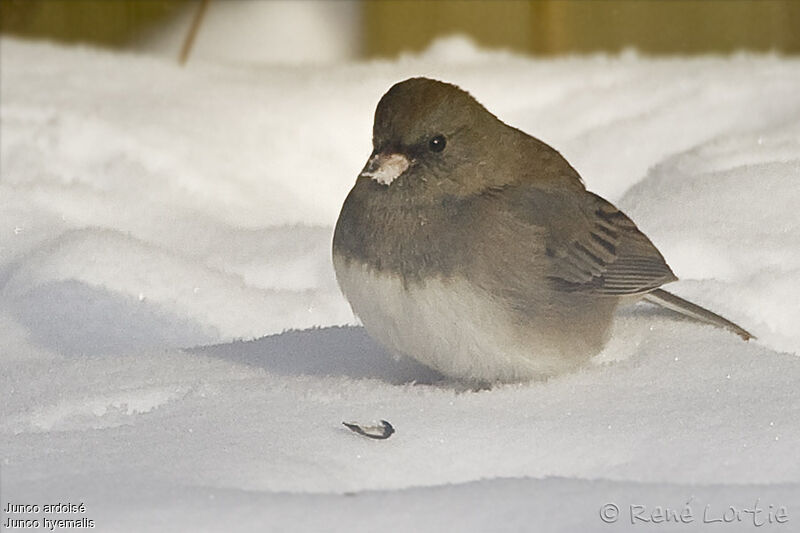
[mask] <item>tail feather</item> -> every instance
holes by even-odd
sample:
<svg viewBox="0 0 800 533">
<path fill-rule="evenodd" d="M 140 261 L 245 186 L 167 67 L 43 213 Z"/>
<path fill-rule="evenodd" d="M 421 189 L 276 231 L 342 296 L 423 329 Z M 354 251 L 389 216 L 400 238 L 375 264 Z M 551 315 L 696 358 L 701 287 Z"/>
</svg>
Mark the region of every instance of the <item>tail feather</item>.
<svg viewBox="0 0 800 533">
<path fill-rule="evenodd" d="M 650 302 L 701 322 L 729 330 L 736 334 L 746 341 L 755 338 L 752 334 L 736 324 L 700 306 L 679 297 L 662 289 L 656 289 L 647 294 L 644 299 Z"/>
</svg>

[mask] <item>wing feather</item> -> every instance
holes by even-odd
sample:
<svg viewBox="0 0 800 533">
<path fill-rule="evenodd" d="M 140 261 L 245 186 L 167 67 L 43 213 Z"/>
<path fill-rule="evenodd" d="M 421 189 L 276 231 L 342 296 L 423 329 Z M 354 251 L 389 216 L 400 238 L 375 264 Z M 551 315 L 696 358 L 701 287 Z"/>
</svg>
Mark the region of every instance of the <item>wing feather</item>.
<svg viewBox="0 0 800 533">
<path fill-rule="evenodd" d="M 544 271 L 555 289 L 560 291 L 612 296 L 643 294 L 677 279 L 654 245 L 627 216 L 607 201 L 592 193 L 560 190 L 548 191 L 528 184 L 487 190 L 485 198 L 501 200 L 502 204 L 494 204 L 494 209 L 500 209 L 503 215 L 494 222 L 513 220 L 513 225 L 519 225 L 521 233 L 516 237 L 523 238 L 527 227 L 532 230 L 529 235 L 544 239 L 545 255 Z M 520 258 L 520 267 L 526 259 Z"/>
<path fill-rule="evenodd" d="M 589 226 L 572 233 L 566 241 L 553 237 L 558 251 L 554 253 L 550 279 L 559 290 L 614 296 L 630 295 L 646 293 L 664 284 L 677 279 L 658 250 L 628 217 L 604 199 L 591 193 L 587 193 L 589 200 L 583 211 Z"/>
</svg>

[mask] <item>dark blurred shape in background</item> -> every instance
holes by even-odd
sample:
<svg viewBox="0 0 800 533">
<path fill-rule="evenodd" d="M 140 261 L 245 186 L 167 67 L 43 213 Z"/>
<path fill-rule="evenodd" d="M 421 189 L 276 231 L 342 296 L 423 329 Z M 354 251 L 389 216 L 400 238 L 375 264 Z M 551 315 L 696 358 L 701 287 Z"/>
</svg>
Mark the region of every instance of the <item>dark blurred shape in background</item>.
<svg viewBox="0 0 800 533">
<path fill-rule="evenodd" d="M 758 0 L 560 0 L 475 2 L 467 0 L 432 2 L 400 0 L 387 2 L 364 2 L 366 51 L 371 55 L 394 55 L 404 46 L 413 50 L 423 49 L 433 38 L 444 33 L 464 33 L 472 36 L 478 43 L 493 47 L 502 47 L 538 55 L 597 52 L 615 52 L 628 47 L 655 54 L 688 54 L 730 52 L 739 50 L 776 51 L 795 54 L 800 52 L 800 0 Z"/>
<path fill-rule="evenodd" d="M 630 47 L 652 54 L 728 53 L 743 50 L 800 54 L 800 0 L 499 0 L 495 1 L 455 0 L 426 1 L 414 0 L 303 0 L 297 1 L 213 0 L 202 25 L 199 41 L 205 35 L 207 56 L 224 56 L 223 49 L 236 53 L 237 40 L 248 34 L 239 46 L 242 57 L 229 59 L 253 60 L 322 61 L 395 56 L 401 52 L 422 50 L 438 37 L 455 34 L 467 35 L 480 45 L 536 55 L 618 51 Z M 0 30 L 5 34 L 69 42 L 77 42 L 177 54 L 198 0 L 0 0 Z M 264 46 L 254 45 L 255 38 L 263 38 Z"/>
<path fill-rule="evenodd" d="M 139 34 L 151 25 L 175 15 L 189 4 L 190 0 L 0 0 L 0 30 L 4 34 L 66 42 L 80 42 L 119 47 L 128 44 Z"/>
</svg>

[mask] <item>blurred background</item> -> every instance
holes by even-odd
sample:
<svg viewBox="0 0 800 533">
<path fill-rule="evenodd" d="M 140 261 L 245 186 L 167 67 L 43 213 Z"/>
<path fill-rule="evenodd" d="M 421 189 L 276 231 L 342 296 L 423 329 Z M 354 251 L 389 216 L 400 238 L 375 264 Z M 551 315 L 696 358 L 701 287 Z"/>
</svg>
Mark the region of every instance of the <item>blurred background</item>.
<svg viewBox="0 0 800 533">
<path fill-rule="evenodd" d="M 650 55 L 728 53 L 739 51 L 773 51 L 784 54 L 800 54 L 800 1 L 796 0 L 448 0 L 432 1 L 410 0 L 275 0 L 0 0 L 0 30 L 4 34 L 65 42 L 83 43 L 178 57 L 191 39 L 191 58 L 232 62 L 290 63 L 318 63 L 357 59 L 388 58 L 424 49 L 436 38 L 456 34 L 466 35 L 481 46 L 540 56 L 617 51 L 631 47 Z"/>
</svg>

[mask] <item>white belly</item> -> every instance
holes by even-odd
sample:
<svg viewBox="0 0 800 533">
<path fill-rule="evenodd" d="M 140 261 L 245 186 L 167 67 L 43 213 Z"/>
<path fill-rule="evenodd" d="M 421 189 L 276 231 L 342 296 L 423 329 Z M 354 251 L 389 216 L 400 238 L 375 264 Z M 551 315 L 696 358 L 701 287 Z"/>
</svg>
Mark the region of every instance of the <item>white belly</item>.
<svg viewBox="0 0 800 533">
<path fill-rule="evenodd" d="M 462 279 L 428 281 L 423 285 L 405 288 L 399 277 L 376 274 L 373 270 L 355 261 L 347 262 L 335 255 L 334 264 L 339 285 L 369 334 L 390 350 L 411 357 L 449 377 L 475 382 L 519 381 L 550 376 L 575 368 L 589 357 L 577 356 L 584 350 L 571 350 L 561 342 L 553 343 L 552 332 L 537 331 L 536 324 L 518 324 L 491 296 Z"/>
</svg>

